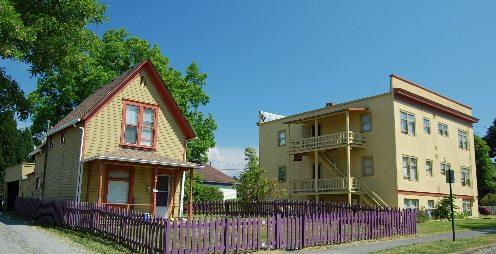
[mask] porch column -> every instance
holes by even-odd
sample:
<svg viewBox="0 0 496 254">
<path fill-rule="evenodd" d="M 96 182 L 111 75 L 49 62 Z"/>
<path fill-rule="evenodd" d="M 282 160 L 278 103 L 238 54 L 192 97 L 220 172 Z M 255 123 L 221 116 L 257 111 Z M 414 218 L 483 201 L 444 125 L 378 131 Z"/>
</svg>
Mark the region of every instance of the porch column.
<svg viewBox="0 0 496 254">
<path fill-rule="evenodd" d="M 103 194 L 103 178 L 104 170 L 103 163 L 100 159 L 99 164 L 99 189 L 98 200 L 98 204 L 101 204 L 103 200 L 102 198 Z"/>
<path fill-rule="evenodd" d="M 152 203 L 151 210 L 152 214 L 155 215 L 156 213 L 156 193 L 157 185 L 158 167 L 156 166 L 154 166 L 152 175 L 151 196 Z"/>
<path fill-rule="evenodd" d="M 348 193 L 348 204 L 351 205 L 351 189 L 352 185 L 351 180 L 351 156 L 350 152 L 351 152 L 349 133 L 350 129 L 349 120 L 349 111 L 346 111 L 345 115 L 346 117 L 346 167 L 347 171 Z"/>
<path fill-rule="evenodd" d="M 316 148 L 316 147 L 314 147 L 314 187 L 315 192 L 318 192 L 318 164 L 319 160 L 318 156 L 318 152 Z M 314 120 L 314 134 L 315 132 L 314 139 L 314 146 L 315 146 L 316 146 L 318 134 L 318 120 L 316 117 Z M 316 196 L 316 199 L 318 199 L 318 196 Z"/>
<path fill-rule="evenodd" d="M 189 172 L 189 194 L 188 207 L 189 205 L 188 214 L 188 220 L 191 221 L 192 221 L 193 213 L 193 203 L 192 205 L 193 200 L 192 195 L 193 197 L 193 185 L 192 187 L 193 181 L 193 168 L 191 168 Z"/>
</svg>

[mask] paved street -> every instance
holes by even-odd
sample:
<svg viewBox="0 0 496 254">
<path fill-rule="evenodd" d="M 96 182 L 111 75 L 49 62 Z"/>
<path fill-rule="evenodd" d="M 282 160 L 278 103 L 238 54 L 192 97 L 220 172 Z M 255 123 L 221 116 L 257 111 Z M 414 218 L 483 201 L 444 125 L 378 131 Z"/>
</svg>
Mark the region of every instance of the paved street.
<svg viewBox="0 0 496 254">
<path fill-rule="evenodd" d="M 0 254 L 35 253 L 59 254 L 72 253 L 85 253 L 83 250 L 77 249 L 77 247 L 72 246 L 55 236 L 41 229 L 32 226 L 26 225 L 20 220 L 10 217 L 3 212 L 0 211 Z"/>
</svg>

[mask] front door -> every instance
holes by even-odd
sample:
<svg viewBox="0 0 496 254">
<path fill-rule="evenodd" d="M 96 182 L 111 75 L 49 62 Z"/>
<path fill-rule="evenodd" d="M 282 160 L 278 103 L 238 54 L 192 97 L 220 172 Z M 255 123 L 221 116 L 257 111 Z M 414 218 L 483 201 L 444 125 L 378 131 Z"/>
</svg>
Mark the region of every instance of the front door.
<svg viewBox="0 0 496 254">
<path fill-rule="evenodd" d="M 156 215 L 162 217 L 166 217 L 167 215 L 168 202 L 169 192 L 169 176 L 167 175 L 159 175 L 157 178 L 157 186 L 155 191 L 156 193 L 156 204 L 155 202 L 156 210 Z"/>
</svg>

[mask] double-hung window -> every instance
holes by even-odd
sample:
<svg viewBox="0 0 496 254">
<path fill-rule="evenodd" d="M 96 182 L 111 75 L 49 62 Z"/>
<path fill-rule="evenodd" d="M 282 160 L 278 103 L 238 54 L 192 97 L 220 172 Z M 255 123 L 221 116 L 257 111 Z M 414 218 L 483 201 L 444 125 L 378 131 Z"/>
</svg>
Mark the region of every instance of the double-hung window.
<svg viewBox="0 0 496 254">
<path fill-rule="evenodd" d="M 403 178 L 407 180 L 413 181 L 417 181 L 418 179 L 417 163 L 417 159 L 416 157 L 408 156 L 403 156 L 403 160 L 402 164 L 403 168 Z"/>
<path fill-rule="evenodd" d="M 125 146 L 148 148 L 154 148 L 156 144 L 157 114 L 157 107 L 152 105 L 137 103 L 136 102 L 124 101 L 123 128 L 123 135 L 121 143 Z"/>
<path fill-rule="evenodd" d="M 362 172 L 362 176 L 373 176 L 374 174 L 374 169 L 372 156 L 363 156 L 361 160 Z"/>
<path fill-rule="evenodd" d="M 461 167 L 461 182 L 462 186 L 471 186 L 470 177 L 470 169 L 466 167 Z"/>
<path fill-rule="evenodd" d="M 405 134 L 412 136 L 415 136 L 415 115 L 412 113 L 411 113 L 404 111 L 400 111 L 400 121 L 401 131 L 404 135 Z"/>
<path fill-rule="evenodd" d="M 278 178 L 279 182 L 285 182 L 286 180 L 286 166 L 279 166 L 278 171 Z"/>
<path fill-rule="evenodd" d="M 121 170 L 117 169 L 118 170 L 111 170 L 108 172 L 107 195 L 107 203 L 120 204 L 127 204 L 129 200 L 129 196 L 130 194 L 129 190 L 130 184 L 130 171 L 125 169 Z"/>
<path fill-rule="evenodd" d="M 443 136 L 448 137 L 448 127 L 447 125 L 442 123 L 438 123 L 438 132 L 440 136 Z"/>
<path fill-rule="evenodd" d="M 467 133 L 467 132 L 460 130 L 458 130 L 458 134 L 459 148 L 464 150 L 468 150 Z"/>
<path fill-rule="evenodd" d="M 425 134 L 431 134 L 431 130 L 430 119 L 426 118 L 424 118 L 423 121 L 423 129 Z"/>
<path fill-rule="evenodd" d="M 432 177 L 433 175 L 433 165 L 432 160 L 426 160 L 425 165 L 426 175 L 427 175 Z"/>
<path fill-rule="evenodd" d="M 361 131 L 364 132 L 368 132 L 372 130 L 372 126 L 371 115 L 370 113 L 365 113 L 361 115 Z"/>
<path fill-rule="evenodd" d="M 444 175 L 446 175 L 446 171 L 451 170 L 451 165 L 448 163 L 444 162 L 443 161 L 440 165 L 441 174 Z"/>
<path fill-rule="evenodd" d="M 418 209 L 419 207 L 419 200 L 417 199 L 404 199 L 404 208 Z"/>
<path fill-rule="evenodd" d="M 281 146 L 287 145 L 286 144 L 286 131 L 284 130 L 282 130 L 278 132 L 278 145 Z"/>
<path fill-rule="evenodd" d="M 472 202 L 469 200 L 463 200 L 462 203 L 463 208 L 462 206 L 462 208 L 464 213 L 468 216 L 472 216 Z"/>
</svg>

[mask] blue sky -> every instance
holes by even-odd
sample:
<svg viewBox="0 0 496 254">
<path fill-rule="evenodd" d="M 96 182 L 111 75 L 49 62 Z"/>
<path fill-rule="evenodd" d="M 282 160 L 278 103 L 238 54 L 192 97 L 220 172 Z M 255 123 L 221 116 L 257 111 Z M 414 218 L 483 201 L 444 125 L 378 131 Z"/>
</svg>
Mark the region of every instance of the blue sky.
<svg viewBox="0 0 496 254">
<path fill-rule="evenodd" d="M 239 168 L 242 161 L 242 150 L 248 146 L 258 147 L 257 111 L 262 110 L 285 115 L 323 106 L 327 102 L 340 102 L 388 91 L 388 74 L 394 73 L 473 107 L 474 115 L 481 120 L 475 126 L 476 134 L 483 134 L 496 116 L 495 103 L 490 102 L 496 93 L 493 77 L 496 61 L 496 17 L 494 13 L 496 2 L 482 1 L 467 6 L 466 1 L 415 1 L 415 5 L 405 1 L 227 1 L 149 1 L 145 4 L 139 4 L 135 1 L 107 1 L 109 22 L 93 29 L 100 33 L 107 29 L 123 27 L 133 34 L 159 45 L 174 67 L 182 70 L 193 61 L 198 61 L 202 71 L 208 73 L 208 92 L 212 101 L 204 110 L 214 114 L 219 127 L 216 133 L 217 148 L 210 155 L 219 168 Z M 22 87 L 28 92 L 32 90 L 35 82 L 29 79 L 25 66 L 5 61 L 0 65 L 6 66 L 9 74 L 22 81 Z"/>
</svg>

